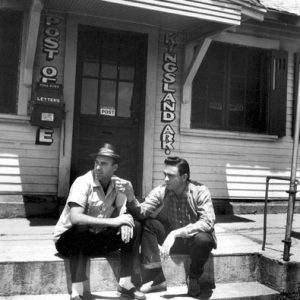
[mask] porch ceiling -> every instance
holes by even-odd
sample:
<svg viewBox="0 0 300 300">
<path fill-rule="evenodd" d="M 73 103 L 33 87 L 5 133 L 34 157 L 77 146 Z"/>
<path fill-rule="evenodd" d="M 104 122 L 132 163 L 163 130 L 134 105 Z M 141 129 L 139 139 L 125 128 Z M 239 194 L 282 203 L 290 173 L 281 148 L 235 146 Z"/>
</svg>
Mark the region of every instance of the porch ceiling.
<svg viewBox="0 0 300 300">
<path fill-rule="evenodd" d="M 100 16 L 106 18 L 123 20 L 139 24 L 143 24 L 153 26 L 172 29 L 178 31 L 192 31 L 196 28 L 207 27 L 209 23 L 214 26 L 219 25 L 240 25 L 242 13 L 241 5 L 233 4 L 229 1 L 209 0 L 199 0 L 195 1 L 183 0 L 172 1 L 152 0 L 66 0 L 45 0 L 44 5 L 44 9 L 77 14 L 93 16 Z"/>
</svg>

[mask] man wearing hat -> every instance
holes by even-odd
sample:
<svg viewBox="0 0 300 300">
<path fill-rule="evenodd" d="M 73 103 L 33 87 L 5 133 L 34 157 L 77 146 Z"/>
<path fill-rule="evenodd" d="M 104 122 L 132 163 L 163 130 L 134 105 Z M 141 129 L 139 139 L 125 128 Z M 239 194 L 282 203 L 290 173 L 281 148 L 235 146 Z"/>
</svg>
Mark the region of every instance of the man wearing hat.
<svg viewBox="0 0 300 300">
<path fill-rule="evenodd" d="M 121 249 L 121 262 L 120 279 L 118 284 L 117 291 L 120 295 L 136 299 L 145 299 L 145 295 L 137 290 L 132 282 L 132 275 L 139 249 L 140 224 L 134 221 L 131 215 L 126 213 L 126 197 L 124 193 L 120 193 L 116 188 L 116 181 L 122 180 L 114 175 L 118 167 L 119 159 L 119 155 L 113 145 L 106 143 L 100 147 L 98 152 L 92 155 L 95 159 L 94 168 L 76 179 L 72 185 L 63 211 L 56 225 L 54 233 L 54 240 L 56 248 L 60 254 L 69 258 L 72 285 L 71 300 L 80 300 L 84 299 L 83 283 L 87 280 L 86 271 L 87 260 L 89 256 L 102 255 L 115 250 Z"/>
</svg>

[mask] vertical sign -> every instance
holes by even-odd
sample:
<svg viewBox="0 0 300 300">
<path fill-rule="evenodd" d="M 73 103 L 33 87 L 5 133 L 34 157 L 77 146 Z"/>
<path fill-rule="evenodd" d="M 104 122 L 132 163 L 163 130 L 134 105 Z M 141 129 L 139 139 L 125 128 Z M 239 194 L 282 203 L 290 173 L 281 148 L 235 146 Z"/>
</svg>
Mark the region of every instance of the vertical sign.
<svg viewBox="0 0 300 300">
<path fill-rule="evenodd" d="M 48 121 L 47 127 L 59 127 L 60 125 L 51 124 L 51 121 L 58 120 L 57 116 L 62 114 L 63 108 L 58 105 L 63 106 L 62 99 L 63 68 L 64 64 L 64 46 L 63 39 L 65 36 L 65 18 L 63 14 L 56 13 L 54 14 L 42 14 L 38 42 L 36 59 L 35 63 L 36 67 L 33 78 L 33 81 L 38 82 L 32 86 L 36 88 L 33 91 L 32 111 L 31 113 L 33 117 L 35 113 L 39 113 L 38 108 L 42 108 L 41 121 Z M 53 142 L 53 131 L 39 127 L 37 130 L 36 139 L 36 144 L 47 145 L 51 145 Z M 43 126 L 38 124 L 34 124 L 34 126 Z M 36 104 L 44 104 L 38 107 Z M 37 89 L 38 87 L 42 89 Z"/>
<path fill-rule="evenodd" d="M 161 101 L 161 123 L 169 123 L 164 126 L 160 136 L 161 147 L 165 152 L 166 155 L 170 155 L 172 150 L 175 149 L 173 145 L 175 141 L 175 133 L 170 123 L 172 123 L 176 118 L 176 103 L 175 94 L 176 90 L 173 86 L 176 82 L 176 73 L 178 69 L 177 62 L 177 54 L 175 53 L 176 39 L 176 33 L 166 33 L 164 39 L 164 43 L 166 47 L 166 50 L 163 55 L 163 66 L 162 64 L 163 73 L 162 86 L 163 98 Z"/>
</svg>

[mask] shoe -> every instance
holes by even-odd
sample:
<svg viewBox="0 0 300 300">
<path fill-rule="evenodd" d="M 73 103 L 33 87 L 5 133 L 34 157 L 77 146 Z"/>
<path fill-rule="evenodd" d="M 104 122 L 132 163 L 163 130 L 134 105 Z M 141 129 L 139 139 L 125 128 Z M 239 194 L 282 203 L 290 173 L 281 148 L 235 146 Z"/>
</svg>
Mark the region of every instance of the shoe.
<svg viewBox="0 0 300 300">
<path fill-rule="evenodd" d="M 70 300 L 84 300 L 83 296 L 79 295 L 72 297 L 71 295 Z"/>
<path fill-rule="evenodd" d="M 189 277 L 187 281 L 188 289 L 188 295 L 192 297 L 198 297 L 200 295 L 201 291 L 200 285 L 199 283 L 199 279 L 195 278 Z"/>
<path fill-rule="evenodd" d="M 129 290 L 122 287 L 118 284 L 117 288 L 117 292 L 119 296 L 127 297 L 132 299 L 141 300 L 145 300 L 146 298 L 147 297 L 143 293 L 139 291 L 134 287 L 130 289 Z"/>
<path fill-rule="evenodd" d="M 157 284 L 154 284 L 154 281 L 151 281 L 146 283 L 141 286 L 140 291 L 144 293 L 151 293 L 155 292 L 166 291 L 167 289 L 167 282 L 165 281 L 162 282 Z"/>
</svg>

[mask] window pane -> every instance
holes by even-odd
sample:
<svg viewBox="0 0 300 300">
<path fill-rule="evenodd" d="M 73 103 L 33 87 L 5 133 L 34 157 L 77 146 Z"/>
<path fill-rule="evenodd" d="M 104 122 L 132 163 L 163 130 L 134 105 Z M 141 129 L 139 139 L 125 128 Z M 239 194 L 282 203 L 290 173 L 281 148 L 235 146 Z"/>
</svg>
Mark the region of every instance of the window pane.
<svg viewBox="0 0 300 300">
<path fill-rule="evenodd" d="M 133 89 L 133 83 L 127 83 L 122 82 L 120 83 L 119 84 L 118 106 L 118 116 L 123 117 L 130 117 L 131 115 L 131 111 L 130 111 L 132 99 Z"/>
<path fill-rule="evenodd" d="M 192 102 L 192 113 L 191 115 L 192 127 L 197 128 L 219 128 L 223 126 L 224 96 L 224 55 L 227 51 L 224 51 L 224 46 L 218 47 L 220 46 L 212 44 L 205 56 L 203 61 L 193 81 Z"/>
<path fill-rule="evenodd" d="M 95 62 L 84 62 L 83 65 L 83 76 L 92 76 L 97 77 L 99 74 L 99 63 Z"/>
<path fill-rule="evenodd" d="M 223 122 L 222 120 L 223 110 L 224 108 L 222 103 L 220 102 L 209 102 L 208 107 L 207 116 L 208 122 L 207 120 L 208 125 L 212 126 L 213 127 L 217 127 L 221 126 Z"/>
<path fill-rule="evenodd" d="M 114 34 L 104 33 L 103 35 L 102 54 L 102 61 L 113 64 L 116 64 L 118 60 L 119 43 L 118 36 Z"/>
<path fill-rule="evenodd" d="M 114 79 L 118 78 L 117 77 L 117 65 L 107 64 L 103 63 L 101 67 L 101 73 L 102 77 Z"/>
<path fill-rule="evenodd" d="M 111 108 L 115 109 L 116 89 L 116 83 L 115 81 L 103 80 L 101 82 L 100 102 L 100 108 Z"/>
<path fill-rule="evenodd" d="M 3 9 L 0 13 L 0 113 L 11 113 L 15 114 L 17 111 L 17 100 L 18 84 L 19 62 L 21 41 L 22 21 L 22 13 Z"/>
<path fill-rule="evenodd" d="M 81 103 L 81 113 L 84 114 L 96 115 L 97 111 L 97 98 L 98 80 L 96 79 L 83 79 L 82 82 Z"/>
<path fill-rule="evenodd" d="M 244 123 L 244 106 L 241 104 L 230 104 L 229 107 L 229 126 L 232 127 L 236 128 L 239 127 L 243 127 Z"/>
<path fill-rule="evenodd" d="M 0 70 L 0 112 L 5 113 L 15 113 L 16 111 L 16 90 L 17 74 L 15 71 L 8 67 L 1 67 Z"/>
<path fill-rule="evenodd" d="M 247 108 L 246 115 L 246 126 L 250 128 L 256 128 L 258 129 L 262 127 L 263 125 L 263 123 L 261 123 L 259 107 L 258 105 L 249 104 L 251 105 L 247 105 L 246 110 Z"/>
<path fill-rule="evenodd" d="M 83 46 L 83 56 L 86 59 L 94 61 L 97 61 L 99 58 L 100 43 L 99 42 L 98 33 L 95 31 L 85 31 L 84 34 L 82 46 Z"/>
<path fill-rule="evenodd" d="M 134 78 L 134 67 L 132 67 L 120 66 L 120 79 L 123 80 L 133 80 Z"/>
</svg>

